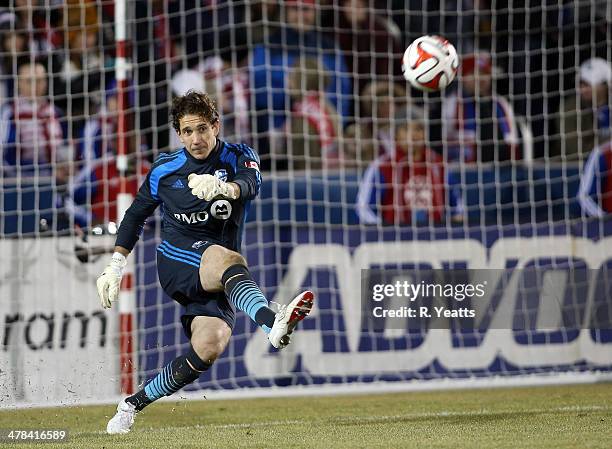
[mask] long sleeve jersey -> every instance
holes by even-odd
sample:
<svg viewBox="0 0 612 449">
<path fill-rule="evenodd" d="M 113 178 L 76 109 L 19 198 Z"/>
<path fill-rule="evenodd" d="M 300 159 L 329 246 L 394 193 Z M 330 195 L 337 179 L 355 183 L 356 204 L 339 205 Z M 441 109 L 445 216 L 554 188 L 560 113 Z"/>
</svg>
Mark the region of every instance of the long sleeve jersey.
<svg viewBox="0 0 612 449">
<path fill-rule="evenodd" d="M 132 251 L 147 219 L 160 205 L 162 214 L 162 238 L 171 240 L 173 234 L 194 237 L 194 239 L 212 241 L 234 251 L 239 251 L 243 228 L 251 201 L 258 193 L 261 182 L 258 157 L 254 150 L 244 144 L 233 144 L 218 140 L 215 148 L 205 160 L 199 160 L 190 155 L 186 148 L 170 153 L 163 153 L 159 155 L 145 181 L 141 186 L 135 199 L 123 218 L 115 244 Z M 188 176 L 193 173 L 213 175 L 224 181 L 237 183 L 240 188 L 240 197 L 234 201 L 220 198 L 209 201 L 202 200 L 193 195 L 188 185 Z"/>
<path fill-rule="evenodd" d="M 4 104 L 0 110 L 0 149 L 5 167 L 20 167 L 26 171 L 35 171 L 41 174 L 50 173 L 53 166 L 57 162 L 66 160 L 68 156 L 66 139 L 67 135 L 66 122 L 61 120 L 61 111 L 46 101 L 35 102 L 22 98 L 17 98 L 14 102 Z"/>
<path fill-rule="evenodd" d="M 580 182 L 578 194 L 578 199 L 583 212 L 588 216 L 602 217 L 611 212 L 612 212 L 612 140 L 594 148 L 591 152 L 585 164 L 583 173 Z"/>
<path fill-rule="evenodd" d="M 464 92 L 458 92 L 447 97 L 444 101 L 442 111 L 442 123 L 444 139 L 448 147 L 448 160 L 466 162 L 486 162 L 516 160 L 521 158 L 520 152 L 517 121 L 511 105 L 504 97 L 494 94 L 488 99 L 478 99 Z"/>
<path fill-rule="evenodd" d="M 361 223 L 368 224 L 409 224 L 414 222 L 430 220 L 434 222 L 440 222 L 443 218 L 445 205 L 444 170 L 439 156 L 427 148 L 425 154 L 425 160 L 421 162 L 410 162 L 407 154 L 396 149 L 395 155 L 384 155 L 372 162 L 364 174 L 357 198 L 356 211 Z"/>
</svg>

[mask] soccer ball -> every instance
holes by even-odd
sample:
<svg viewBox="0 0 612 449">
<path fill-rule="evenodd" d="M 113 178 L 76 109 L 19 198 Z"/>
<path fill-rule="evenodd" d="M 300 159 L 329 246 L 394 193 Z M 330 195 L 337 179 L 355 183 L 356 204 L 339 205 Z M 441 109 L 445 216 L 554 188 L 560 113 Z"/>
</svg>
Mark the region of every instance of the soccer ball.
<svg viewBox="0 0 612 449">
<path fill-rule="evenodd" d="M 455 79 L 459 63 L 459 59 L 456 50 L 453 45 L 441 36 L 429 35 L 417 38 L 405 51 L 402 60 L 402 72 L 405 79 L 414 87 L 422 91 L 429 92 L 440 91 L 447 87 Z"/>
</svg>

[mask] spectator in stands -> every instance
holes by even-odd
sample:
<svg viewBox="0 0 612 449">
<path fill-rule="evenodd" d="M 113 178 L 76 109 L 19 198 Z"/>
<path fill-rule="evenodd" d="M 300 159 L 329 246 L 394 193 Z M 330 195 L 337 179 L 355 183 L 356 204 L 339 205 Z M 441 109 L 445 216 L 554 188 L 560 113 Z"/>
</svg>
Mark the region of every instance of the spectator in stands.
<svg viewBox="0 0 612 449">
<path fill-rule="evenodd" d="M 62 120 L 62 113 L 47 99 L 47 90 L 48 80 L 45 66 L 26 57 L 19 60 L 17 65 L 18 75 L 16 96 L 13 101 L 3 105 L 0 114 L 0 150 L 2 154 L 5 171 L 11 174 L 35 174 L 48 176 L 54 173 L 59 181 L 64 181 L 67 175 L 60 163 L 68 161 L 70 157 L 70 152 L 66 142 L 66 127 Z"/>
<path fill-rule="evenodd" d="M 338 140 L 341 128 L 340 119 L 333 105 L 326 97 L 325 92 L 332 76 L 323 68 L 318 59 L 313 57 L 304 57 L 296 60 L 289 76 L 288 83 L 288 89 L 291 100 L 291 114 L 286 124 L 285 131 L 285 147 L 289 168 L 295 170 L 304 170 L 328 168 L 337 168 L 340 162 L 338 151 Z"/>
<path fill-rule="evenodd" d="M 12 98 L 14 94 L 16 75 L 16 63 L 18 58 L 26 56 L 29 52 L 28 47 L 28 35 L 18 22 L 14 14 L 7 12 L 1 12 L 0 17 L 0 104 L 4 103 L 8 98 Z"/>
<path fill-rule="evenodd" d="M 609 62 L 601 58 L 591 58 L 580 65 L 577 90 L 578 96 L 573 93 L 562 101 L 557 124 L 557 131 L 560 137 L 556 154 L 565 160 L 585 160 L 590 150 L 609 139 L 612 126 L 612 117 L 610 113 L 610 88 L 612 84 L 612 68 Z"/>
<path fill-rule="evenodd" d="M 352 92 L 350 79 L 344 62 L 333 42 L 320 34 L 316 29 L 317 17 L 317 0 L 285 0 L 281 15 L 286 14 L 286 23 L 265 43 L 257 46 L 252 50 L 251 65 L 255 105 L 257 112 L 257 131 L 262 137 L 257 147 L 262 157 L 262 167 L 269 168 L 270 162 L 266 155 L 269 150 L 266 133 L 274 129 L 281 129 L 290 111 L 286 87 L 288 73 L 297 58 L 305 56 L 321 57 L 323 66 L 331 73 L 331 80 L 326 92 L 327 98 L 334 106 L 343 119 L 349 114 L 349 103 Z"/>
<path fill-rule="evenodd" d="M 236 61 L 242 61 L 248 54 L 248 46 L 261 42 L 252 35 L 255 17 L 249 16 L 249 10 L 256 10 L 258 1 L 241 2 L 226 0 L 182 0 L 180 1 L 162 2 L 167 4 L 167 18 L 172 36 L 178 43 L 186 59 L 188 69 L 195 67 L 199 61 L 215 55 L 232 54 L 236 57 Z M 254 27 L 262 25 L 260 20 Z"/>
<path fill-rule="evenodd" d="M 365 172 L 358 194 L 356 209 L 360 222 L 366 224 L 407 225 L 406 224 L 423 225 L 441 222 L 444 216 L 445 193 L 444 184 L 445 176 L 441 158 L 426 146 L 424 118 L 413 109 L 409 119 L 399 123 L 396 128 L 396 148 L 394 154 L 385 154 L 374 161 Z"/>
<path fill-rule="evenodd" d="M 134 20 L 134 26 L 128 28 L 128 40 L 133 41 L 133 49 L 135 68 L 133 75 L 134 84 L 138 87 L 137 93 L 138 117 L 142 138 L 149 147 L 154 147 L 159 151 L 166 151 L 169 145 L 169 132 L 168 115 L 170 74 L 173 66 L 179 61 L 176 54 L 177 49 L 172 37 L 165 5 L 171 6 L 182 2 L 166 2 L 159 0 L 148 1 L 136 0 L 133 2 Z M 197 28 L 189 32 L 197 33 Z"/>
<path fill-rule="evenodd" d="M 204 76 L 205 90 L 217 104 L 218 111 L 220 115 L 222 128 L 224 137 L 231 141 L 239 141 L 245 143 L 251 142 L 248 88 L 248 72 L 232 66 L 231 53 L 225 52 L 219 56 L 215 56 L 204 59 L 198 66 L 198 70 Z"/>
<path fill-rule="evenodd" d="M 116 220 L 117 205 L 116 198 L 119 191 L 119 173 L 116 166 L 118 94 L 116 81 L 112 80 L 106 88 L 106 99 L 100 104 L 96 114 L 88 118 L 78 141 L 77 150 L 77 159 L 79 170 L 75 176 L 70 182 L 66 194 L 58 199 L 57 207 L 62 208 L 69 222 L 83 228 Z M 127 191 L 135 195 L 141 182 L 147 174 L 149 164 L 131 157 L 128 175 Z"/>
<path fill-rule="evenodd" d="M 448 161 L 479 162 L 500 162 L 520 159 L 518 128 L 513 108 L 505 98 L 492 91 L 492 66 L 490 54 L 479 53 L 466 56 L 462 58 L 460 69 L 460 85 L 458 91 L 444 98 L 442 113 L 443 138 L 446 145 L 446 157 Z"/>
<path fill-rule="evenodd" d="M 13 5 L 8 10 L 15 18 L 15 22 L 20 28 L 26 32 L 28 43 L 27 47 L 31 55 L 36 58 L 49 58 L 57 48 L 61 48 L 62 44 L 62 33 L 59 31 L 63 16 L 62 9 L 62 2 L 43 2 L 31 0 L 14 0 Z"/>
<path fill-rule="evenodd" d="M 361 111 L 358 118 L 358 124 L 361 128 L 360 134 L 371 144 L 375 146 L 374 152 L 376 156 L 387 153 L 391 154 L 395 151 L 394 122 L 398 112 L 410 107 L 410 99 L 404 85 L 388 81 L 374 81 L 366 85 L 360 96 L 361 106 Z"/>
<path fill-rule="evenodd" d="M 390 20 L 376 13 L 372 0 L 335 0 L 339 7 L 339 11 L 332 35 L 340 47 L 348 68 L 353 77 L 354 98 L 359 98 L 359 94 L 370 81 L 386 81 L 401 75 L 401 58 L 403 50 L 399 28 Z"/>
<path fill-rule="evenodd" d="M 95 103 L 100 101 L 100 92 L 103 87 L 104 56 L 98 45 L 98 26 L 92 23 L 68 32 L 68 51 L 63 60 L 57 79 L 59 106 L 70 112 L 71 116 L 72 135 L 76 136 L 80 133 L 87 116 L 95 112 Z"/>
<path fill-rule="evenodd" d="M 374 141 L 366 135 L 364 135 L 365 128 L 357 123 L 352 123 L 345 128 L 339 141 L 340 151 L 340 155 L 342 166 L 348 169 L 354 168 L 362 172 L 377 156 L 377 148 Z"/>
<path fill-rule="evenodd" d="M 592 149 L 588 157 L 580 182 L 578 194 L 578 199 L 585 216 L 602 217 L 612 212 L 612 139 Z"/>
<path fill-rule="evenodd" d="M 76 160 L 83 166 L 90 165 L 101 159 L 111 157 L 115 154 L 115 150 L 117 141 L 117 124 L 118 102 L 119 101 L 116 81 L 112 80 L 108 84 L 105 91 L 105 99 L 97 104 L 97 113 L 89 116 L 79 136 L 77 143 Z"/>
</svg>

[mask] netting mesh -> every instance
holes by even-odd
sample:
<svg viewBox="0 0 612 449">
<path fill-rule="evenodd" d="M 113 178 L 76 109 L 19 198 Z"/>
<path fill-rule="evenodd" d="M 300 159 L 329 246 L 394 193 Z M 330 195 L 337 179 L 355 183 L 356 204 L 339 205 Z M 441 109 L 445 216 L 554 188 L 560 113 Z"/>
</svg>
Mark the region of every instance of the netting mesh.
<svg viewBox="0 0 612 449">
<path fill-rule="evenodd" d="M 192 89 L 207 91 L 216 101 L 221 115 L 221 137 L 230 142 L 246 142 L 260 153 L 264 183 L 247 221 L 243 249 L 255 277 L 268 297 L 283 304 L 305 286 L 318 293 L 318 305 L 313 317 L 304 322 L 291 352 L 271 353 L 266 338 L 245 315 L 239 314 L 228 351 L 192 389 L 281 386 L 610 370 L 610 333 L 603 329 L 611 318 L 609 268 L 612 200 L 611 92 L 612 78 L 612 8 L 607 1 L 419 1 L 371 0 L 201 1 L 126 1 L 129 81 L 125 95 L 129 150 L 128 190 L 135 193 L 157 154 L 181 147 L 168 116 L 171 98 Z M 116 311 L 100 316 L 93 280 L 106 262 L 115 229 L 119 173 L 116 167 L 118 87 L 115 80 L 114 1 L 14 1 L 0 9 L 0 142 L 2 186 L 0 197 L 0 291 L 1 385 L 7 385 L 13 403 L 65 399 L 67 381 L 82 401 L 119 392 L 118 318 Z M 409 269 L 422 268 L 542 268 L 544 274 L 518 279 L 510 302 L 529 319 L 528 329 L 512 332 L 513 323 L 494 324 L 477 334 L 434 329 L 424 334 L 368 322 L 361 313 L 360 288 L 361 268 Z M 162 293 L 156 277 L 155 246 L 160 242 L 159 216 L 152 218 L 132 258 L 135 262 L 136 376 L 141 383 L 187 347 L 180 323 L 181 308 Z M 401 57 L 409 42 L 425 34 L 443 35 L 457 48 L 461 63 L 457 80 L 443 93 L 424 94 L 410 87 L 401 75 Z M 77 374 L 65 375 L 76 359 L 87 370 L 103 371 L 114 380 L 106 390 L 79 383 Z M 537 313 L 555 315 L 558 330 L 539 332 Z M 545 297 L 555 297 L 556 311 L 546 309 Z M 39 356 L 52 365 L 43 372 L 38 364 Z"/>
</svg>

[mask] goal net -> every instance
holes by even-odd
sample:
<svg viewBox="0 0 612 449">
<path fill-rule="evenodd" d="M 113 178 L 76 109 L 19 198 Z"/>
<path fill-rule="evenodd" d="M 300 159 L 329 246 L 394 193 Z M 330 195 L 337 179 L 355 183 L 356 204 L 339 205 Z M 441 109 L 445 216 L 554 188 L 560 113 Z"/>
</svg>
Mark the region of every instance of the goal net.
<svg viewBox="0 0 612 449">
<path fill-rule="evenodd" d="M 156 279 L 156 247 L 160 242 L 160 211 L 150 219 L 131 257 L 118 305 L 108 312 L 100 308 L 94 281 L 108 261 L 118 224 L 117 199 L 120 190 L 134 193 L 159 153 L 179 150 L 180 144 L 168 118 L 170 100 L 190 89 L 205 90 L 216 100 L 221 117 L 221 138 L 251 145 L 260 154 L 263 183 L 244 228 L 243 251 L 254 277 L 269 300 L 285 304 L 304 288 L 316 292 L 316 308 L 300 325 L 289 348 L 277 352 L 247 315 L 239 312 L 228 349 L 199 380 L 178 394 L 191 397 L 290 394 L 300 391 L 355 391 L 550 382 L 596 381 L 608 378 L 612 364 L 612 156 L 610 103 L 612 84 L 612 10 L 609 2 L 454 2 L 339 0 L 125 2 L 125 15 L 118 16 L 114 1 L 56 1 L 15 1 L 0 9 L 1 190 L 0 205 L 0 404 L 9 406 L 104 402 L 135 390 L 189 346 L 180 322 L 182 308 L 165 295 Z M 454 83 L 444 92 L 424 93 L 410 87 L 401 75 L 403 50 L 419 35 L 442 35 L 457 48 L 461 65 Z M 117 55 L 116 22 L 126 24 L 127 64 Z M 128 144 L 126 176 L 117 168 L 118 141 Z M 117 68 L 127 71 L 128 84 L 117 83 Z"/>
</svg>

